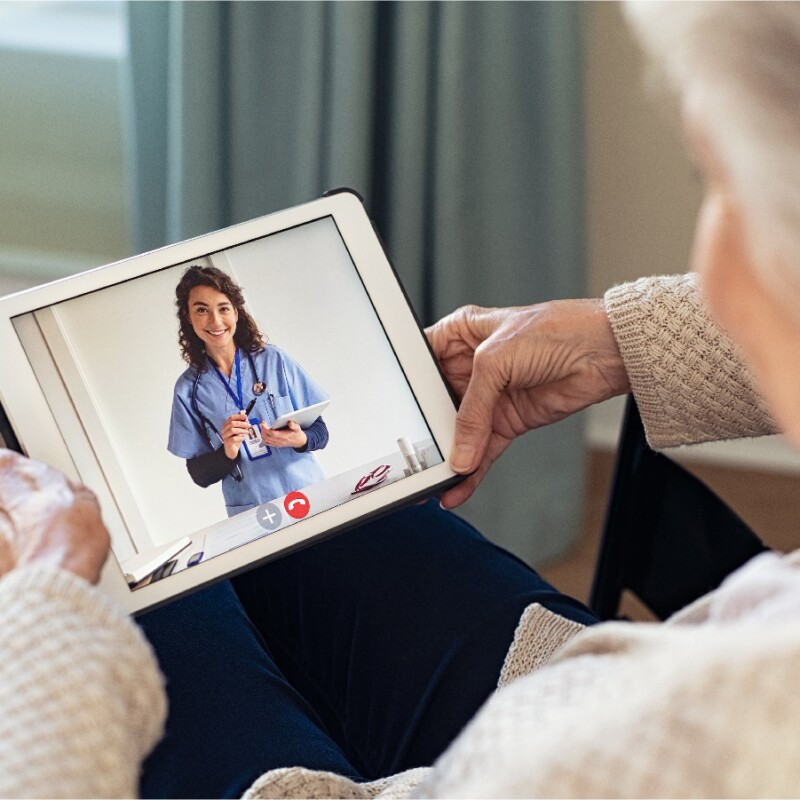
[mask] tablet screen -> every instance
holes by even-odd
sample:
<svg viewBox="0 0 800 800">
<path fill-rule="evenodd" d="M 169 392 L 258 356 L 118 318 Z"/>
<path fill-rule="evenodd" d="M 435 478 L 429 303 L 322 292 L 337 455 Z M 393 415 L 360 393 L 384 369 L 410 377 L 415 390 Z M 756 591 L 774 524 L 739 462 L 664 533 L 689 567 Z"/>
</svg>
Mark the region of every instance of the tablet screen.
<svg viewBox="0 0 800 800">
<path fill-rule="evenodd" d="M 103 516 L 112 534 L 112 550 L 133 590 L 174 574 L 398 480 L 444 461 L 332 217 L 326 217 L 175 265 L 13 318 L 14 327 L 81 478 L 94 489 L 101 481 L 113 501 Z M 293 443 L 270 441 L 269 428 L 277 416 L 329 400 L 323 415 Z M 225 421 L 248 407 L 247 434 L 235 461 L 218 458 Z M 187 312 L 181 333 L 175 291 L 191 266 L 195 275 L 219 275 L 217 286 L 194 285 L 187 296 L 204 319 Z M 229 373 L 205 357 L 236 332 L 236 356 Z M 246 314 L 223 308 L 241 290 Z"/>
</svg>

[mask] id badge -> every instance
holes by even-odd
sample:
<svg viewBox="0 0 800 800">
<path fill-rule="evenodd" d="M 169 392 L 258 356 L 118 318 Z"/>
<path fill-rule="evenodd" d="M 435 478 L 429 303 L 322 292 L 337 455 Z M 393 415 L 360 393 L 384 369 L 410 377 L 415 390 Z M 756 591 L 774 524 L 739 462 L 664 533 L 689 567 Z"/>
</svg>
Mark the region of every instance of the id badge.
<svg viewBox="0 0 800 800">
<path fill-rule="evenodd" d="M 266 457 L 271 455 L 271 448 L 263 440 L 261 434 L 260 421 L 256 418 L 249 418 L 250 425 L 247 438 L 243 442 L 244 447 L 248 457 L 251 461 Z"/>
</svg>

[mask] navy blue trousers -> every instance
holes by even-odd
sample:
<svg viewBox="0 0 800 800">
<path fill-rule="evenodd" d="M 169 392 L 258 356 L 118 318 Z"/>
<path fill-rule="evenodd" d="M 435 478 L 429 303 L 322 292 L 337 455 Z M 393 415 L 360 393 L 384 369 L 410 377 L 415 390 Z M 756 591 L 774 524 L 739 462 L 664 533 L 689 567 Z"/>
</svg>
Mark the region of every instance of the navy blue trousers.
<svg viewBox="0 0 800 800">
<path fill-rule="evenodd" d="M 520 560 L 488 541 L 460 518 L 431 502 L 395 513 L 143 615 L 138 620 L 155 649 L 167 682 L 169 714 L 165 736 L 145 763 L 140 787 L 143 797 L 237 797 L 262 773 L 276 767 L 301 766 L 332 771 L 363 782 L 434 762 L 493 691 L 522 610 L 534 601 L 561 615 L 590 625 L 598 620 L 582 604 L 557 592 Z"/>
</svg>

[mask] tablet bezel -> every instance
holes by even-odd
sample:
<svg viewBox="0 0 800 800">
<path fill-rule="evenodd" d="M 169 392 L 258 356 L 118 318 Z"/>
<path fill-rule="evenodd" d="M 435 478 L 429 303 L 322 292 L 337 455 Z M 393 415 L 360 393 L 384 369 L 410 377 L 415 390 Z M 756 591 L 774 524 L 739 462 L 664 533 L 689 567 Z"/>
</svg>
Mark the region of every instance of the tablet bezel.
<svg viewBox="0 0 800 800">
<path fill-rule="evenodd" d="M 461 479 L 446 463 L 452 448 L 456 408 L 453 399 L 391 263 L 357 194 L 346 191 L 101 267 L 0 299 L 0 375 L 14 377 L 0 382 L 0 403 L 24 453 L 64 471 L 74 481 L 80 478 L 11 320 L 15 317 L 215 252 L 327 217 L 332 217 L 435 441 L 446 461 L 298 522 L 148 586 L 131 591 L 113 553 L 104 567 L 100 587 L 120 602 L 129 613 L 139 613 L 293 551 L 443 489 Z"/>
</svg>

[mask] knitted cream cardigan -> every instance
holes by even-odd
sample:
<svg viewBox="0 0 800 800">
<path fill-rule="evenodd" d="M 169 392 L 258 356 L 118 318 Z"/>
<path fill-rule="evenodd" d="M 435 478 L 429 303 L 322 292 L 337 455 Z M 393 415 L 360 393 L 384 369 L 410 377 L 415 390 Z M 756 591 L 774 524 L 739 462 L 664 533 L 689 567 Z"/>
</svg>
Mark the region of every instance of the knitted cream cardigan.
<svg viewBox="0 0 800 800">
<path fill-rule="evenodd" d="M 246 796 L 265 797 L 521 796 L 800 795 L 800 691 L 800 569 L 769 554 L 773 561 L 731 582 L 663 626 L 604 624 L 586 631 L 536 605 L 524 612 L 502 670 L 499 690 L 436 765 L 360 786 L 336 775 L 291 767 L 270 772 L 258 779 Z M 127 797 L 136 795 L 140 763 L 161 735 L 166 710 L 163 686 L 152 652 L 136 626 L 97 591 L 69 573 L 25 567 L 0 578 L 0 796 Z M 610 290 L 605 299 L 612 327 L 622 352 L 650 442 L 656 447 L 773 432 L 773 426 L 734 347 L 708 319 L 691 276 L 645 279 Z"/>
</svg>

